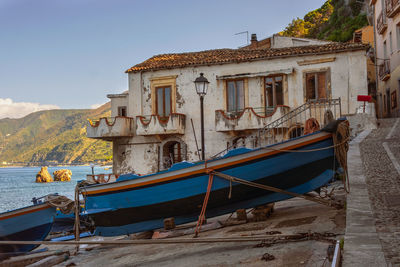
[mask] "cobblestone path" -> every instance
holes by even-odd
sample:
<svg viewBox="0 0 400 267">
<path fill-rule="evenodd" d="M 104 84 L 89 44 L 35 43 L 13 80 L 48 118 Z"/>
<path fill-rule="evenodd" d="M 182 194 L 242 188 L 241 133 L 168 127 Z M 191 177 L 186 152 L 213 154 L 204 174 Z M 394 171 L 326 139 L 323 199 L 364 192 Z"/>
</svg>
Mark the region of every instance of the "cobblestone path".
<svg viewBox="0 0 400 267">
<path fill-rule="evenodd" d="M 377 130 L 373 130 L 369 136 L 360 144 L 360 150 L 363 163 L 365 170 L 367 184 L 373 210 L 376 221 L 376 227 L 388 265 L 400 266 L 400 164 L 400 118 L 398 119 L 383 119 L 379 121 L 380 125 Z"/>
</svg>

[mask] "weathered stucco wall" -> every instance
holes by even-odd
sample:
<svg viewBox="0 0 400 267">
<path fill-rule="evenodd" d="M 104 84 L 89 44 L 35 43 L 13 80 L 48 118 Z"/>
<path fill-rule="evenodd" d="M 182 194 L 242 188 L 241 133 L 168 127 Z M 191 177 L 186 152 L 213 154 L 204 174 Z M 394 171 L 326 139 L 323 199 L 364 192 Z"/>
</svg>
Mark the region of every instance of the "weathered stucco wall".
<svg viewBox="0 0 400 267">
<path fill-rule="evenodd" d="M 400 13 L 398 13 L 392 18 L 387 17 L 386 19 L 387 29 L 380 34 L 377 29 L 377 24 L 378 16 L 386 9 L 382 9 L 384 5 L 384 0 L 377 0 L 374 6 L 374 17 L 376 29 L 375 35 L 376 39 L 376 55 L 377 61 L 376 63 L 378 66 L 384 62 L 384 59 L 389 60 L 390 68 L 390 77 L 388 80 L 384 81 L 378 78 L 378 88 L 377 93 L 378 109 L 378 116 L 382 117 L 392 117 L 400 115 L 400 107 L 399 103 L 400 99 L 400 88 L 399 84 L 400 76 L 400 37 L 398 29 L 400 22 Z M 391 99 L 387 103 L 387 97 L 388 95 L 390 99 L 395 91 L 396 102 L 396 106 L 391 105 Z M 384 45 L 386 41 L 386 56 L 385 58 Z M 377 71 L 379 71 L 379 67 L 377 67 Z M 387 95 L 387 91 L 390 93 Z"/>
<path fill-rule="evenodd" d="M 297 46 L 314 45 L 323 44 L 327 44 L 330 42 L 326 41 L 319 40 L 300 38 L 291 37 L 275 35 L 272 38 L 272 48 L 294 47 Z"/>
<path fill-rule="evenodd" d="M 257 136 L 257 130 L 222 132 L 216 132 L 215 110 L 226 110 L 225 82 L 216 78 L 226 75 L 234 75 L 248 73 L 275 72 L 279 70 L 294 70 L 284 78 L 284 104 L 293 108 L 305 103 L 304 73 L 312 71 L 327 70 L 331 79 L 328 85 L 331 89 L 331 98 L 342 98 L 342 114 L 353 113 L 358 105 L 356 98 L 358 94 L 367 94 L 367 76 L 365 51 L 352 52 L 302 57 L 293 57 L 281 59 L 265 60 L 236 64 L 229 64 L 154 71 L 141 73 L 129 73 L 128 117 L 152 115 L 152 104 L 151 83 L 155 78 L 176 76 L 175 112 L 186 115 L 186 125 L 184 134 L 180 135 L 135 136 L 129 139 L 122 139 L 114 142 L 114 172 L 118 173 L 135 172 L 142 174 L 157 171 L 162 166 L 163 156 L 163 145 L 172 140 L 178 140 L 185 144 L 185 155 L 184 160 L 195 161 L 199 159 L 191 123 L 192 119 L 197 139 L 200 148 L 200 110 L 199 97 L 196 93 L 193 81 L 202 73 L 210 81 L 208 92 L 204 99 L 205 115 L 205 146 L 206 158 L 225 149 L 235 138 L 245 135 L 250 137 L 244 143 L 251 147 Z M 264 77 L 247 78 L 245 98 L 246 107 L 258 108 L 264 106 Z"/>
<path fill-rule="evenodd" d="M 120 96 L 116 97 L 115 96 L 109 97 L 111 100 L 111 117 L 115 117 L 118 116 L 118 107 L 125 106 L 129 109 L 128 100 L 128 95 L 124 96 Z M 129 114 L 129 111 L 128 112 Z"/>
</svg>

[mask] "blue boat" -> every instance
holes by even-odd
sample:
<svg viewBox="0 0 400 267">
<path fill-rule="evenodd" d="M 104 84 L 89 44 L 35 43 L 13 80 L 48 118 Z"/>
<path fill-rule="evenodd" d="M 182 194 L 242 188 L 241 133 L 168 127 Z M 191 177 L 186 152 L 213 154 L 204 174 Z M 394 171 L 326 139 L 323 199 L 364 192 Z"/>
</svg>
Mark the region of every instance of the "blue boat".
<svg viewBox="0 0 400 267">
<path fill-rule="evenodd" d="M 30 206 L 2 213 L 0 213 L 0 241 L 41 241 L 45 239 L 49 233 L 53 225 L 56 208 L 51 206 L 47 202 Z M 39 245 L 0 245 L 0 254 L 10 256 L 24 252 L 29 252 Z"/>
<path fill-rule="evenodd" d="M 174 217 L 176 225 L 197 220 L 202 208 L 203 201 L 207 190 L 210 170 L 237 177 L 252 182 L 270 186 L 299 194 L 303 194 L 318 189 L 331 181 L 338 166 L 335 158 L 333 144 L 333 133 L 321 131 L 273 145 L 255 149 L 240 148 L 231 151 L 222 157 L 212 160 L 193 163 L 186 162 L 175 164 L 168 170 L 144 176 L 131 175 L 122 175 L 116 182 L 104 184 L 88 185 L 84 186 L 81 191 L 85 200 L 86 213 L 91 219 L 95 228 L 95 234 L 105 236 L 121 235 L 161 228 L 165 218 Z M 249 208 L 291 198 L 290 195 L 268 191 L 236 183 L 231 183 L 227 180 L 214 176 L 206 212 L 207 218 L 233 212 L 238 209 Z M 296 150 L 305 153 L 292 153 Z"/>
</svg>

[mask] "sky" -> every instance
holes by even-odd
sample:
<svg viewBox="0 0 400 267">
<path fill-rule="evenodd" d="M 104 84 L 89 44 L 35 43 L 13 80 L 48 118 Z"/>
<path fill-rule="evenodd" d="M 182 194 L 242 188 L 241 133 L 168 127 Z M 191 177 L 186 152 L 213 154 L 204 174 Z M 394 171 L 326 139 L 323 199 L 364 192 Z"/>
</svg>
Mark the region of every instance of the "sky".
<svg viewBox="0 0 400 267">
<path fill-rule="evenodd" d="M 320 7 L 326 0 L 225 0 L 214 0 L 193 1 L 185 0 L 144 0 L 140 1 L 132 0 L 0 0 L 0 119 L 6 117 L 17 118 L 38 110 L 59 108 L 66 109 L 94 108 L 109 101 L 105 95 L 119 93 L 128 89 L 127 69 L 157 54 L 186 52 L 222 48 L 237 48 L 247 44 L 246 34 L 234 35 L 240 32 L 256 33 L 259 40 L 267 37 L 282 30 L 296 17 L 302 17 L 308 12 Z"/>
</svg>

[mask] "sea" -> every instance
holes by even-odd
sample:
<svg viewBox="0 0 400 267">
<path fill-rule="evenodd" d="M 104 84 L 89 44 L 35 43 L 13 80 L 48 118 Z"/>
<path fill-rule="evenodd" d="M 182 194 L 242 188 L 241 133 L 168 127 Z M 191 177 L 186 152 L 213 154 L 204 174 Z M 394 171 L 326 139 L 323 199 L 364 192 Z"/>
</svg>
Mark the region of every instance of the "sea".
<svg viewBox="0 0 400 267">
<path fill-rule="evenodd" d="M 72 173 L 71 181 L 67 182 L 35 183 L 36 175 L 40 170 L 40 167 L 12 167 L 0 168 L 0 212 L 3 212 L 32 205 L 32 198 L 44 196 L 48 194 L 57 193 L 68 197 L 73 200 L 74 198 L 74 192 L 77 181 L 85 180 L 87 174 L 91 174 L 92 170 L 90 166 L 67 166 L 63 167 L 49 167 L 48 170 L 52 177 L 54 171 L 62 169 L 69 169 Z M 94 174 L 106 173 L 104 174 L 111 173 L 113 169 L 109 168 L 95 166 L 94 169 Z"/>
</svg>

